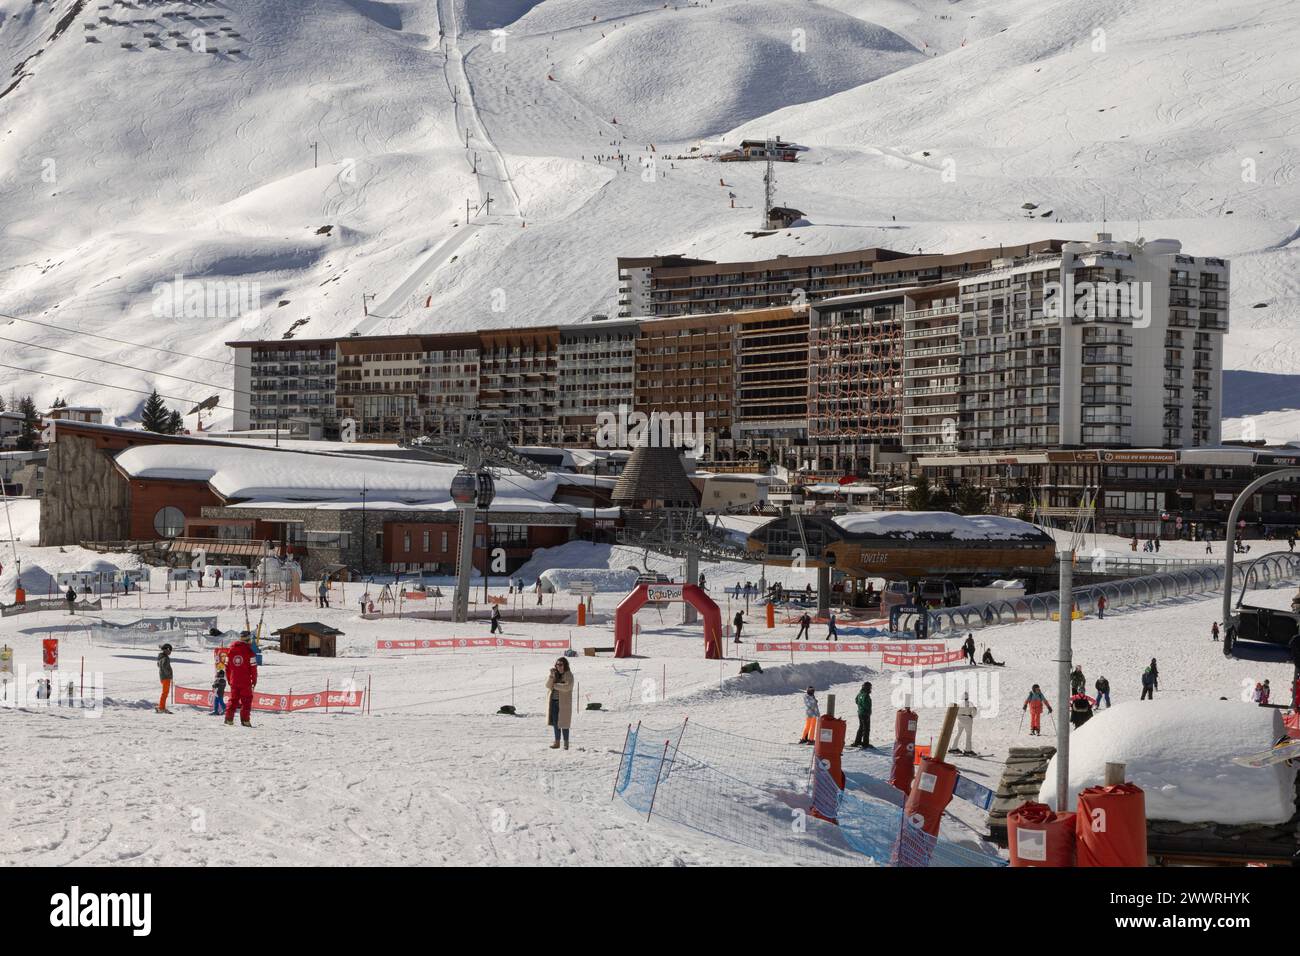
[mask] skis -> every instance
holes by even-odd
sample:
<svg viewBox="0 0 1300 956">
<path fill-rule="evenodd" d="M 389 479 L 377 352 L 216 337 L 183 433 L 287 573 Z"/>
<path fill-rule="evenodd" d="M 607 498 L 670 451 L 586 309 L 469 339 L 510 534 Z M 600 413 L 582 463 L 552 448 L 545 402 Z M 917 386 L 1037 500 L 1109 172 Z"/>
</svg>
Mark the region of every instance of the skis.
<svg viewBox="0 0 1300 956">
<path fill-rule="evenodd" d="M 1300 758 L 1300 739 L 1292 739 L 1288 737 L 1283 737 L 1273 747 L 1256 753 L 1232 758 L 1233 763 L 1243 766 L 1258 769 L 1278 764 L 1296 758 Z"/>
</svg>

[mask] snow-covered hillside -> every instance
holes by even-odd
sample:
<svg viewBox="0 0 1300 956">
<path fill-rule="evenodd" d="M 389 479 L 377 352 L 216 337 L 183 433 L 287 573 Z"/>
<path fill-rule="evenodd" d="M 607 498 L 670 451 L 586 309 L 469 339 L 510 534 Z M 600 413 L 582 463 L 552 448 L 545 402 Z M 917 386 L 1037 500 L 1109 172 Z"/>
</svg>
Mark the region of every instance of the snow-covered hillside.
<svg viewBox="0 0 1300 956">
<path fill-rule="evenodd" d="M 1300 349 L 1286 332 L 1300 323 L 1296 163 L 1300 90 L 1288 56 L 1300 37 L 1300 15 L 1283 0 L 1248 0 L 1230 5 L 1127 0 L 962 0 L 724 0 L 671 6 L 656 0 L 346 0 L 202 3 L 0 0 L 0 313 L 40 321 L 0 324 L 3 393 L 33 391 L 41 404 L 61 394 L 131 417 L 145 396 L 90 384 L 98 382 L 199 399 L 231 385 L 227 339 L 568 322 L 616 308 L 615 256 L 678 252 L 723 259 L 832 251 L 873 245 L 933 251 L 1047 238 L 1090 238 L 1104 214 L 1118 238 L 1177 236 L 1190 252 L 1234 259 L 1229 368 L 1300 373 Z M 692 159 L 747 136 L 782 135 L 812 148 L 778 173 L 778 201 L 805 210 L 812 225 L 753 240 L 762 198 L 761 166 Z M 194 314 L 167 309 L 160 286 L 180 274 L 187 281 L 230 282 L 235 303 Z M 138 349 L 139 343 L 204 356 L 203 360 Z M 144 367 L 146 372 L 99 364 L 78 354 Z M 1023 219 L 1023 202 L 1036 202 L 1040 219 Z"/>
</svg>

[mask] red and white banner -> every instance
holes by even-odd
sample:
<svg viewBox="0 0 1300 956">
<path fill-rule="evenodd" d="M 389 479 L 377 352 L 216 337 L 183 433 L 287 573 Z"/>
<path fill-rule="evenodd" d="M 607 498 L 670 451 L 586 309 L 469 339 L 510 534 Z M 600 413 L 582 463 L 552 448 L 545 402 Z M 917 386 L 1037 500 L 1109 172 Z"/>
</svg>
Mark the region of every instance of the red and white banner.
<svg viewBox="0 0 1300 956">
<path fill-rule="evenodd" d="M 415 639 L 393 640 L 376 640 L 376 651 L 396 651 L 427 650 L 489 647 L 532 650 L 568 650 L 571 642 L 567 639 L 553 639 L 549 640 L 494 637 L 469 638 Z"/>
<path fill-rule="evenodd" d="M 44 668 L 58 668 L 59 641 L 57 638 L 46 638 L 42 640 L 42 656 Z"/>
<path fill-rule="evenodd" d="M 922 653 L 940 653 L 945 651 L 946 645 L 942 643 L 886 643 L 841 641 L 835 642 L 814 642 L 795 641 L 791 642 L 758 642 L 756 646 L 757 652 L 777 652 L 808 651 L 821 653 L 847 652 L 893 654 Z"/>
<path fill-rule="evenodd" d="M 952 663 L 963 660 L 966 654 L 962 649 L 957 650 L 926 654 L 912 654 L 886 653 L 882 655 L 882 665 L 905 668 L 918 668 Z"/>
<path fill-rule="evenodd" d="M 309 693 L 281 694 L 253 692 L 252 709 L 269 712 L 288 712 L 321 707 L 362 707 L 364 690 L 330 690 Z M 214 692 L 210 689 L 197 689 L 176 686 L 173 699 L 176 704 L 185 704 L 211 708 Z M 228 691 L 225 698 L 229 701 Z"/>
</svg>

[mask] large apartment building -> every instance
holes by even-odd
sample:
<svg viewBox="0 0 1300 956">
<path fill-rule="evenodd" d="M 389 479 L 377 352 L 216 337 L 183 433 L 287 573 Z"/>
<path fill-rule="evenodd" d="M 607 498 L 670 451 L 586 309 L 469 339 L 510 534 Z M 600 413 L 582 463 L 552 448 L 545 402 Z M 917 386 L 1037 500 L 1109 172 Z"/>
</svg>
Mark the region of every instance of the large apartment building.
<svg viewBox="0 0 1300 956">
<path fill-rule="evenodd" d="M 951 254 L 913 254 L 878 248 L 816 256 L 779 256 L 765 260 L 723 263 L 677 256 L 618 258 L 620 317 L 668 317 L 804 305 L 832 297 L 860 294 L 881 289 L 923 285 L 958 278 L 988 269 L 995 259 L 1013 259 L 1060 248 L 1060 241 L 1049 240 L 1017 246 L 983 248 Z"/>
<path fill-rule="evenodd" d="M 1223 336 L 1227 329 L 1228 266 L 1224 260 L 1183 255 L 1178 241 L 1162 240 L 1141 244 L 1118 241 L 1103 233 L 1093 242 L 1065 243 L 1059 253 L 1031 256 L 960 281 L 961 404 L 960 450 L 973 451 L 1060 447 L 1198 447 L 1219 443 Z"/>
<path fill-rule="evenodd" d="M 602 412 L 658 412 L 704 426 L 702 457 L 715 463 L 771 462 L 824 475 L 868 474 L 910 457 L 1052 448 L 1169 448 L 1206 446 L 1218 443 L 1223 334 L 1227 331 L 1228 266 L 1223 260 L 1185 255 L 1176 241 L 1118 242 L 1103 234 L 1090 243 L 1053 241 L 945 255 L 904 257 L 881 249 L 820 258 L 799 281 L 820 282 L 809 299 L 756 308 L 617 320 L 601 317 L 571 325 L 426 335 L 349 337 L 324 341 L 236 342 L 238 427 L 268 428 L 292 415 L 315 414 L 330 436 L 349 420 L 359 441 L 435 433 L 462 410 L 483 412 L 506 423 L 520 445 L 591 445 Z M 711 264 L 717 275 L 752 274 L 755 264 Z M 657 264 L 648 269 L 646 308 L 659 308 L 654 294 Z M 870 274 L 874 288 L 833 295 Z M 714 306 L 752 301 L 743 296 L 700 299 Z M 701 269 L 700 261 L 675 258 L 673 269 Z M 783 297 L 792 277 L 769 277 Z"/>
</svg>

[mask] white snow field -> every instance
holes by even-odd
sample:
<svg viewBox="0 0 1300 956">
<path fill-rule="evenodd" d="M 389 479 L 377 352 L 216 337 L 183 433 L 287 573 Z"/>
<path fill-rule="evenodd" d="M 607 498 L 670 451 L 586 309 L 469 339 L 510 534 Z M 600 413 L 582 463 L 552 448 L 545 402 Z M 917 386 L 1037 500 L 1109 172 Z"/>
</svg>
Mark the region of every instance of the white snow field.
<svg viewBox="0 0 1300 956">
<path fill-rule="evenodd" d="M 93 383 L 163 391 L 177 405 L 218 393 L 230 414 L 229 339 L 570 322 L 617 310 L 615 256 L 666 252 L 740 260 L 875 246 L 936 252 L 1047 238 L 1090 238 L 1103 224 L 1119 238 L 1179 237 L 1188 251 L 1234 259 L 1227 368 L 1299 373 L 1297 268 L 1297 146 L 1300 93 L 1289 55 L 1300 37 L 1300 13 L 1286 0 L 1191 5 L 1173 0 L 972 0 L 955 5 L 945 0 L 724 0 L 679 6 L 652 0 L 293 0 L 104 11 L 88 0 L 0 0 L 0 312 L 46 324 L 2 319 L 3 391 L 103 405 L 110 420 L 137 417 L 143 395 Z M 783 135 L 810 148 L 778 171 L 778 201 L 804 210 L 811 224 L 755 239 L 763 167 L 699 159 L 748 136 Z M 199 309 L 168 308 L 177 274 L 214 297 Z M 203 357 L 148 352 L 134 342 Z M 145 369 L 105 366 L 86 355 Z"/>
<path fill-rule="evenodd" d="M 749 611 L 742 645 L 726 644 L 729 660 L 706 661 L 700 625 L 682 626 L 677 606 L 642 609 L 635 658 L 582 657 L 581 648 L 612 646 L 612 611 L 623 591 L 599 591 L 592 625 L 519 623 L 505 610 L 506 638 L 572 639 L 578 690 L 570 751 L 552 751 L 543 708 L 544 677 L 557 652 L 487 647 L 414 651 L 376 651 L 378 640 L 487 636 L 486 621 L 458 625 L 409 618 L 362 620 L 357 608 L 362 586 L 348 583 L 329 609 L 279 604 L 264 613 L 267 630 L 316 619 L 344 631 L 337 658 L 297 658 L 267 649 L 258 690 L 283 693 L 372 686 L 372 713 L 307 711 L 253 715 L 254 728 L 226 727 L 199 707 L 175 706 L 173 715 L 153 713 L 159 689 L 154 658 L 160 640 L 173 640 L 176 682 L 191 689 L 211 686 L 213 653 L 167 635 L 149 635 L 133 646 L 94 638 L 98 619 L 125 624 L 143 616 L 216 614 L 222 630 L 244 627 L 243 604 L 226 590 L 135 594 L 96 614 L 37 613 L 0 619 L 0 641 L 14 649 L 15 679 L 38 676 L 42 638 L 60 639 L 61 683 L 85 681 L 105 696 L 98 716 L 37 700 L 0 708 L 1 865 L 50 864 L 310 865 L 533 864 L 695 865 L 869 862 L 845 850 L 832 829 L 813 820 L 794 856 L 745 836 L 747 826 L 789 826 L 789 813 L 740 801 L 695 804 L 690 828 L 610 797 L 629 723 L 676 731 L 689 716 L 691 739 L 708 740 L 710 764 L 754 787 L 795 786 L 811 755 L 796 743 L 803 721 L 800 689 L 813 682 L 822 703 L 834 692 L 853 732 L 852 700 L 862 680 L 874 682 L 873 744 L 889 747 L 895 707 L 910 693 L 920 712 L 919 744 L 937 737 L 944 706 L 968 690 L 980 705 L 972 756 L 952 758 L 968 778 L 995 788 L 1008 746 L 1033 743 L 1020 706 L 1031 683 L 1040 682 L 1056 707 L 1056 623 L 1040 622 L 984 629 L 975 638 L 1007 666 L 927 671 L 925 677 L 882 671 L 879 654 L 755 652 L 754 641 L 788 640 L 796 628 L 780 623 L 769 632 L 757 607 Z M 1218 603 L 1213 596 L 1077 622 L 1074 654 L 1091 682 L 1106 675 L 1117 711 L 1101 713 L 1077 735 L 1076 780 L 1086 781 L 1100 759 L 1125 760 L 1155 807 L 1183 820 L 1202 814 L 1275 816 L 1294 770 L 1245 771 L 1229 758 L 1270 745 L 1273 716 L 1241 703 L 1256 681 L 1269 678 L 1277 700 L 1285 696 L 1289 668 L 1227 660 L 1208 634 Z M 635 562 L 640 552 L 572 543 L 536 558 L 533 567 L 616 569 Z M 29 593 L 45 594 L 33 569 L 74 570 L 102 557 L 18 544 Z M 852 792 L 869 800 L 888 792 L 878 784 L 883 757 L 847 752 L 843 761 Z M 954 799 L 943 839 L 976 850 L 984 812 Z M 1160 688 L 1155 703 L 1137 702 L 1140 673 L 1153 656 L 1159 658 Z M 754 574 L 754 569 L 705 564 L 711 593 Z M 21 501 L 12 513 L 28 542 L 36 508 Z M 6 547 L 0 593 L 12 594 L 12 555 Z M 1254 596 L 1264 604 L 1286 606 L 1288 588 Z M 761 661 L 763 675 L 738 675 L 743 659 Z M 577 599 L 562 591 L 544 602 L 574 607 Z M 681 575 L 680 563 L 661 558 L 651 565 Z M 727 619 L 744 603 L 719 599 Z M 1045 715 L 1045 744 L 1056 727 Z M 517 717 L 495 713 L 513 702 Z"/>
</svg>

